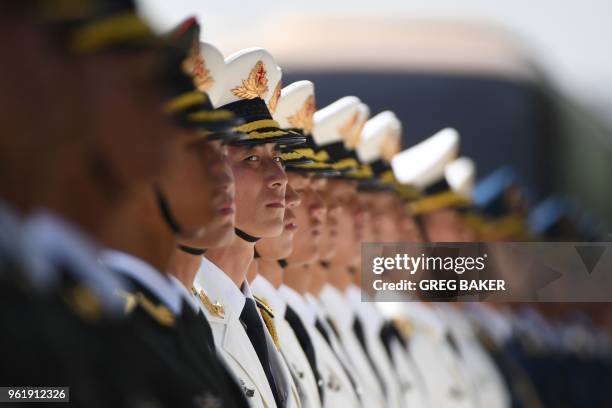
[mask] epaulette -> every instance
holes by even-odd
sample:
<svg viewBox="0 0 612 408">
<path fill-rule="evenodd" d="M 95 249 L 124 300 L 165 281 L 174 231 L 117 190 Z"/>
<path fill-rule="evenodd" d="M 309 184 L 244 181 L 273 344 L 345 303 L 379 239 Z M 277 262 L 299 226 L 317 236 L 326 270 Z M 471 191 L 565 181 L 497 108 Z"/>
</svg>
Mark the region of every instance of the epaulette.
<svg viewBox="0 0 612 408">
<path fill-rule="evenodd" d="M 260 314 L 277 349 L 280 350 L 280 343 L 274 322 L 274 314 L 271 308 L 265 299 L 255 296 L 254 296 L 258 309 L 259 307 Z"/>
<path fill-rule="evenodd" d="M 90 289 L 83 285 L 74 285 L 61 291 L 61 298 L 70 308 L 84 320 L 91 322 L 97 320 L 102 317 L 102 307 L 99 300 Z"/>
<path fill-rule="evenodd" d="M 407 320 L 399 317 L 394 317 L 391 321 L 394 326 L 407 343 L 409 341 L 413 333 L 414 329 L 413 325 Z"/>
<path fill-rule="evenodd" d="M 139 306 L 151 317 L 162 326 L 171 327 L 175 324 L 175 316 L 167 307 L 161 304 L 157 304 L 145 296 L 143 293 L 139 292 L 133 294 L 120 290 L 114 291 L 117 295 L 125 300 L 124 313 L 130 314 Z"/>
<path fill-rule="evenodd" d="M 212 316 L 222 318 L 224 317 L 224 306 L 218 302 L 213 303 L 207 295 L 204 290 L 200 289 L 199 290 L 192 286 L 192 291 L 198 298 L 202 304 L 205 308 Z"/>
</svg>

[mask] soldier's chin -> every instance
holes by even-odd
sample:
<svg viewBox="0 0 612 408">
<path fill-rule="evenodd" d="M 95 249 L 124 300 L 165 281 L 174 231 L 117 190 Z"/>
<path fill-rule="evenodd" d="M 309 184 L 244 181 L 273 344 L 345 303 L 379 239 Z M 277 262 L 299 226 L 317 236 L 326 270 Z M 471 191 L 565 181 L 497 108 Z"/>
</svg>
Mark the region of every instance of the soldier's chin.
<svg viewBox="0 0 612 408">
<path fill-rule="evenodd" d="M 260 222 L 256 225 L 251 226 L 250 228 L 242 228 L 239 226 L 236 227 L 252 236 L 260 238 L 271 238 L 278 237 L 283 232 L 284 226 L 283 221 L 283 217 L 278 217 L 274 219 L 270 219 L 265 222 Z"/>
</svg>

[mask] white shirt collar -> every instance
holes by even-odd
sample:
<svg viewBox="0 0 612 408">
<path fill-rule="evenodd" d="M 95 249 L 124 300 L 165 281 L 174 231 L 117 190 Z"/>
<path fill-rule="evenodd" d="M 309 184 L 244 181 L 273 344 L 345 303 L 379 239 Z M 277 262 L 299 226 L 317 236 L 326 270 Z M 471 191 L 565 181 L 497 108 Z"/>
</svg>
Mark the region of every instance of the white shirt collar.
<svg viewBox="0 0 612 408">
<path fill-rule="evenodd" d="M 380 311 L 376 308 L 374 304 L 368 301 L 362 301 L 362 291 L 358 286 L 351 284 L 347 289 L 345 296 L 360 318 L 366 330 L 372 333 L 379 333 L 383 326 L 385 321 Z"/>
<path fill-rule="evenodd" d="M 285 314 L 286 307 L 286 303 L 279 295 L 277 290 L 267 279 L 260 275 L 259 275 L 252 281 L 251 288 L 256 295 L 266 302 L 272 309 L 275 315 L 283 318 Z"/>
<path fill-rule="evenodd" d="M 196 312 L 200 310 L 198 301 L 195 297 L 192 292 L 190 292 L 174 275 L 169 275 L 170 282 L 175 288 L 183 300 L 185 300 L 188 305 Z"/>
<path fill-rule="evenodd" d="M 338 326 L 346 328 L 352 326 L 355 317 L 353 309 L 350 304 L 340 291 L 331 285 L 327 283 L 322 289 L 320 298 L 323 304 L 330 315 L 336 322 Z"/>
<path fill-rule="evenodd" d="M 298 292 L 291 288 L 283 284 L 279 287 L 278 291 L 279 295 L 286 301 L 287 305 L 293 309 L 298 315 L 301 319 L 303 323 L 309 326 L 315 326 L 316 316 L 313 310 L 306 302 L 304 298 Z"/>
<path fill-rule="evenodd" d="M 65 265 L 66 272 L 73 274 L 75 279 L 88 287 L 97 297 L 108 311 L 121 313 L 123 309 L 123 301 L 115 293 L 115 289 L 126 289 L 127 285 L 121 277 L 105 268 L 98 260 L 99 250 L 94 241 L 66 220 L 47 211 L 39 211 L 26 219 L 23 225 L 23 239 L 32 257 L 35 267 L 30 270 L 32 282 L 42 285 L 49 285 L 55 282 L 57 278 L 57 268 Z"/>
<path fill-rule="evenodd" d="M 197 290 L 203 290 L 213 303 L 217 302 L 224 306 L 225 316 L 234 315 L 237 319 L 239 318 L 245 303 L 245 295 L 226 274 L 223 270 L 205 257 L 203 257 L 201 266 L 195 278 L 194 285 Z"/>
<path fill-rule="evenodd" d="M 114 271 L 134 279 L 149 290 L 176 315 L 179 315 L 181 311 L 181 297 L 179 293 L 173 285 L 167 274 L 161 272 L 143 260 L 121 251 L 107 249 L 102 252 L 101 257 L 102 262 Z"/>
<path fill-rule="evenodd" d="M 308 305 L 314 312 L 316 316 L 320 319 L 325 319 L 326 317 L 325 311 L 324 311 L 320 302 L 314 295 L 310 293 L 306 293 L 304 297 Z"/>
</svg>

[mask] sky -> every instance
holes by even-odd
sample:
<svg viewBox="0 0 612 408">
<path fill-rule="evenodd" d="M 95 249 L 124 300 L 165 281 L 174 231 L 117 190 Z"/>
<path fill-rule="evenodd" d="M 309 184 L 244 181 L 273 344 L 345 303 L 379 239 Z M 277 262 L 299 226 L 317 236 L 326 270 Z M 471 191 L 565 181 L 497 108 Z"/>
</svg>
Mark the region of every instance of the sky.
<svg viewBox="0 0 612 408">
<path fill-rule="evenodd" d="M 612 2 L 608 0 L 460 0 L 378 0 L 374 1 L 352 0 L 325 0 L 295 1 L 251 0 L 214 2 L 210 0 L 138 0 L 142 12 L 159 31 L 167 30 L 189 15 L 196 15 L 203 26 L 202 38 L 218 46 L 225 53 L 236 51 L 234 45 L 244 43 L 244 47 L 262 44 L 257 41 L 264 27 L 273 27 L 280 20 L 297 16 L 358 18 L 427 18 L 477 21 L 495 25 L 514 34 L 531 56 L 553 80 L 559 89 L 602 117 L 608 123 L 612 125 Z"/>
</svg>

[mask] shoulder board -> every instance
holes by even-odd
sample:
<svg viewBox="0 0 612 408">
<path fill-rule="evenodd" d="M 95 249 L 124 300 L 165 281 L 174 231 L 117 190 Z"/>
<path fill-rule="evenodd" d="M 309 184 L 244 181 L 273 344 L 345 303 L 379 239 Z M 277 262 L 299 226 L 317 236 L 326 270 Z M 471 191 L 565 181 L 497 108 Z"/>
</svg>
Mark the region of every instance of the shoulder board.
<svg viewBox="0 0 612 408">
<path fill-rule="evenodd" d="M 124 312 L 127 316 L 127 314 L 131 314 L 137 304 L 137 300 L 135 295 L 119 289 L 116 289 L 114 293 L 115 293 L 115 295 L 123 299 L 125 303 L 124 304 Z"/>
<path fill-rule="evenodd" d="M 148 298 L 141 292 L 131 293 L 116 289 L 115 294 L 125 300 L 124 310 L 125 314 L 131 314 L 136 308 L 138 306 L 159 324 L 168 327 L 172 327 L 175 322 L 175 316 L 167 307 L 161 304 L 157 304 Z"/>
<path fill-rule="evenodd" d="M 158 323 L 161 325 L 168 327 L 172 327 L 175 322 L 175 317 L 173 313 L 165 306 L 161 304 L 156 304 L 148 298 L 142 293 L 138 292 L 136 295 L 138 305 Z"/>
<path fill-rule="evenodd" d="M 392 323 L 400 334 L 401 334 L 405 341 L 409 341 L 413 334 L 414 328 L 410 321 L 397 317 L 391 320 Z"/>
<path fill-rule="evenodd" d="M 90 289 L 83 285 L 74 285 L 61 292 L 61 296 L 64 302 L 77 314 L 84 320 L 92 322 L 101 318 L 103 313 L 100 301 Z"/>
</svg>

